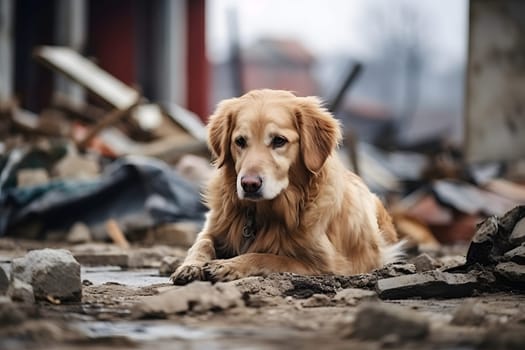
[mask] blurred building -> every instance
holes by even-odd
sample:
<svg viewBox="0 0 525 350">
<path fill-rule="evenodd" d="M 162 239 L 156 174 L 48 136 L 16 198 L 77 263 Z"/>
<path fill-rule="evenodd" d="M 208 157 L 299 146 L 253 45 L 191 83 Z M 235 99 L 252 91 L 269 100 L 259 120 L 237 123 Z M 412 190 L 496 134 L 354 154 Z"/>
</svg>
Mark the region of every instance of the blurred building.
<svg viewBox="0 0 525 350">
<path fill-rule="evenodd" d="M 2 81 L 11 83 L 2 85 L 2 100 L 14 95 L 24 108 L 37 112 L 49 104 L 55 91 L 63 90 L 74 99 L 84 99 L 83 93 L 63 78 L 57 77 L 33 60 L 32 53 L 35 48 L 42 45 L 68 46 L 93 59 L 99 66 L 125 83 L 138 88 L 145 97 L 155 102 L 174 102 L 191 110 L 204 118 L 208 113 L 208 67 L 205 55 L 205 0 L 133 0 L 108 0 L 104 1 L 74 0 L 0 0 L 0 44 L 2 55 L 0 72 Z"/>
</svg>

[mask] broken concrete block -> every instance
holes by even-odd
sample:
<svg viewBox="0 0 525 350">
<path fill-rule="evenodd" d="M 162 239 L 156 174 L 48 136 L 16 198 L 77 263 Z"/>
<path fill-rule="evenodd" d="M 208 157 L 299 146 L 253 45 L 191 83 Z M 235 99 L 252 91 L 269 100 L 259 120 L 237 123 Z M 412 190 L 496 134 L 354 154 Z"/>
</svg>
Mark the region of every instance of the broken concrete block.
<svg viewBox="0 0 525 350">
<path fill-rule="evenodd" d="M 11 282 L 9 287 L 8 294 L 13 301 L 27 303 L 35 303 L 35 298 L 33 289 L 31 285 L 16 278 L 14 278 Z"/>
<path fill-rule="evenodd" d="M 32 286 L 34 293 L 35 299 L 45 300 L 49 296 L 59 300 L 70 301 L 79 301 L 81 297 L 80 265 L 71 254 L 69 251 L 61 249 L 44 249 L 31 251 L 21 258 L 15 259 L 12 262 L 11 280 L 18 279 Z"/>
<path fill-rule="evenodd" d="M 337 292 L 333 299 L 336 303 L 349 306 L 353 306 L 357 305 L 360 301 L 372 301 L 377 300 L 378 297 L 376 292 L 364 289 L 352 288 L 347 288 Z"/>
<path fill-rule="evenodd" d="M 494 246 L 494 240 L 498 233 L 498 220 L 496 216 L 491 216 L 483 221 L 478 225 L 474 236 L 469 247 L 466 258 L 466 264 L 471 265 L 477 263 L 487 265 L 494 262 L 494 258 L 491 253 Z"/>
<path fill-rule="evenodd" d="M 134 315 L 139 318 L 150 317 L 156 317 L 163 318 L 173 314 L 180 314 L 190 312 L 203 313 L 201 312 L 224 310 L 236 307 L 243 306 L 244 302 L 241 294 L 237 288 L 230 284 L 222 283 L 218 283 L 213 285 L 209 282 L 197 281 L 183 287 L 175 287 L 158 295 L 145 297 L 141 303 L 137 304 L 134 311 Z"/>
<path fill-rule="evenodd" d="M 162 258 L 159 269 L 159 275 L 164 276 L 170 276 L 182 263 L 184 258 L 171 256 L 167 256 Z"/>
<path fill-rule="evenodd" d="M 384 278 L 393 277 L 416 273 L 416 268 L 414 264 L 410 263 L 392 263 L 386 265 L 381 268 L 372 272 L 380 278 Z"/>
<path fill-rule="evenodd" d="M 77 244 L 82 243 L 86 243 L 92 241 L 91 233 L 89 227 L 85 224 L 81 222 L 76 222 L 71 228 L 68 233 L 66 237 L 66 241 L 69 243 Z"/>
<path fill-rule="evenodd" d="M 436 269 L 439 265 L 439 264 L 436 260 L 425 253 L 423 253 L 409 260 L 409 263 L 413 264 L 416 268 L 416 272 L 423 272 L 430 271 Z"/>
<path fill-rule="evenodd" d="M 412 340 L 425 338 L 429 332 L 429 323 L 427 319 L 417 312 L 397 305 L 382 303 L 365 303 L 360 306 L 357 312 L 353 326 L 353 331 L 352 336 L 360 339 L 369 340 L 378 340 L 393 335 L 397 337 L 401 340 Z"/>
<path fill-rule="evenodd" d="M 523 265 L 525 265 L 525 244 L 523 244 L 509 251 L 504 254 L 504 257 L 510 261 Z"/>
<path fill-rule="evenodd" d="M 517 264 L 513 262 L 503 262 L 496 265 L 494 273 L 498 276 L 502 277 L 508 281 L 518 283 L 525 283 L 525 266 L 523 265 Z"/>
<path fill-rule="evenodd" d="M 467 300 L 461 303 L 459 307 L 454 312 L 451 324 L 461 326 L 478 326 L 484 323 L 485 319 L 485 311 L 480 303 L 475 300 Z"/>
<path fill-rule="evenodd" d="M 454 274 L 435 270 L 417 274 L 394 277 L 378 280 L 376 284 L 376 291 L 381 299 L 400 299 L 414 297 L 430 298 L 431 297 L 462 297 L 470 295 L 474 289 L 478 286 L 478 277 L 474 274 Z"/>
<path fill-rule="evenodd" d="M 525 218 L 522 218 L 514 227 L 509 237 L 509 240 L 511 244 L 517 245 L 521 244 L 525 242 Z"/>
<path fill-rule="evenodd" d="M 2 266 L 0 266 L 0 295 L 5 295 L 8 289 L 9 285 L 9 279 L 5 270 L 4 270 Z"/>
</svg>

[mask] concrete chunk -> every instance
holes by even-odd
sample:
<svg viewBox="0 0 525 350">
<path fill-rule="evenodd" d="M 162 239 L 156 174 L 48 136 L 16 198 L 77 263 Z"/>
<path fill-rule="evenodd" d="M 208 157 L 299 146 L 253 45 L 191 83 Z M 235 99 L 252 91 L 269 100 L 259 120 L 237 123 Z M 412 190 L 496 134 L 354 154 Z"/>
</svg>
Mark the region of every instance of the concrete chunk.
<svg viewBox="0 0 525 350">
<path fill-rule="evenodd" d="M 506 258 L 511 261 L 522 265 L 525 265 L 525 246 L 523 243 L 522 245 L 515 248 L 511 250 L 504 254 L 505 258 Z"/>
<path fill-rule="evenodd" d="M 80 265 L 74 258 L 69 251 L 61 249 L 45 249 L 31 251 L 21 258 L 15 259 L 12 262 L 11 280 L 18 279 L 23 282 L 30 284 L 33 288 L 35 299 L 44 300 L 49 296 L 60 300 L 71 301 L 80 301 L 81 295 Z"/>
<path fill-rule="evenodd" d="M 337 292 L 333 299 L 337 304 L 341 304 L 349 306 L 354 306 L 363 301 L 372 301 L 377 300 L 378 297 L 376 292 L 368 290 L 355 288 L 347 288 Z"/>
<path fill-rule="evenodd" d="M 9 285 L 9 280 L 6 272 L 2 266 L 0 266 L 0 295 L 5 295 L 8 289 Z"/>
<path fill-rule="evenodd" d="M 213 285 L 209 282 L 197 281 L 183 287 L 175 287 L 158 295 L 147 297 L 140 303 L 136 305 L 134 313 L 137 318 L 152 317 L 164 318 L 172 314 L 178 314 L 190 312 L 202 313 L 202 312 L 222 310 L 242 306 L 244 305 L 242 295 L 237 288 L 230 284 L 218 283 Z"/>
<path fill-rule="evenodd" d="M 521 283 L 525 283 L 525 266 L 523 265 L 517 264 L 513 262 L 504 262 L 496 265 L 495 270 L 495 274 L 511 282 Z"/>
<path fill-rule="evenodd" d="M 431 297 L 461 297 L 470 295 L 474 289 L 478 284 L 478 279 L 476 275 L 472 274 L 456 274 L 437 271 L 431 271 L 417 274 L 401 276 L 378 280 L 376 286 L 376 290 L 381 299 L 400 299 L 414 297 L 430 298 Z"/>
<path fill-rule="evenodd" d="M 13 301 L 27 303 L 34 303 L 35 301 L 34 293 L 33 289 L 31 285 L 16 278 L 11 281 L 11 283 L 9 287 L 8 294 Z"/>
</svg>

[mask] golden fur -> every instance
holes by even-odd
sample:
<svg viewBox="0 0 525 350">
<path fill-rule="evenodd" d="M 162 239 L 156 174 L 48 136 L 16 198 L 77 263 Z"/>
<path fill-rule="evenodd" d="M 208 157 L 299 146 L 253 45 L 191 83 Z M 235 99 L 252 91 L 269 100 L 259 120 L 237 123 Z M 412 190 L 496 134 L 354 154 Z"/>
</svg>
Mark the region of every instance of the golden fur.
<svg viewBox="0 0 525 350">
<path fill-rule="evenodd" d="M 389 215 L 378 198 L 372 194 L 359 177 L 345 168 L 336 154 L 336 148 L 341 139 L 340 125 L 315 97 L 297 97 L 290 92 L 270 90 L 255 90 L 240 97 L 223 101 L 210 118 L 208 141 L 218 169 L 209 184 L 205 199 L 210 209 L 204 228 L 191 248 L 184 263 L 171 275 L 174 284 L 183 284 L 196 280 L 226 281 L 253 275 L 266 275 L 273 272 L 292 272 L 302 274 L 351 274 L 367 272 L 381 266 L 399 253 L 399 248 L 391 245 L 397 241 L 397 235 Z M 255 224 L 254 236 L 245 237 L 242 232 L 251 223 Z"/>
</svg>

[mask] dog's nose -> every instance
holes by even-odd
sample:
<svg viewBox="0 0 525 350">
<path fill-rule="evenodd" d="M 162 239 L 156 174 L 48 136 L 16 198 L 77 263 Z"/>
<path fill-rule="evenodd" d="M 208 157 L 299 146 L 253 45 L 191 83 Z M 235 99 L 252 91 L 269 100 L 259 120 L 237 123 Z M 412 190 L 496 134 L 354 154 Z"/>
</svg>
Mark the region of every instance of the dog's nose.
<svg viewBox="0 0 525 350">
<path fill-rule="evenodd" d="M 243 176 L 241 179 L 241 185 L 243 189 L 246 193 L 253 194 L 255 193 L 261 188 L 262 184 L 262 178 L 258 176 Z"/>
</svg>

